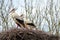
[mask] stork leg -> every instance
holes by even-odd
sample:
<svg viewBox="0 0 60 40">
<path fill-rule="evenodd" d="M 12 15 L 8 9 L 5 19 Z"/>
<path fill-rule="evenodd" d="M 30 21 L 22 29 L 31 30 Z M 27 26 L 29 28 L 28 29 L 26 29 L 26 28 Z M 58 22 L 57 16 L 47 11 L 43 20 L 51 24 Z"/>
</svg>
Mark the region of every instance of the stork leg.
<svg viewBox="0 0 60 40">
<path fill-rule="evenodd" d="M 19 27 L 17 23 L 16 25 L 17 29 Z"/>
<path fill-rule="evenodd" d="M 17 28 L 20 26 L 16 21 Z"/>
<path fill-rule="evenodd" d="M 19 27 L 17 23 L 16 24 L 17 29 Z"/>
</svg>

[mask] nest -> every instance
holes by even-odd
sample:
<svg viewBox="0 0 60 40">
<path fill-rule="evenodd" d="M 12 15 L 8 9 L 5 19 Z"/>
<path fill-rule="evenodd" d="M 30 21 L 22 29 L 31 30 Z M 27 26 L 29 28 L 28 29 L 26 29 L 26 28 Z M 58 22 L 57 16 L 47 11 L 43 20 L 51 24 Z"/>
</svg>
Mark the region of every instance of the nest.
<svg viewBox="0 0 60 40">
<path fill-rule="evenodd" d="M 1 32 L 0 35 L 0 40 L 59 40 L 59 37 L 51 34 L 50 35 L 43 31 L 37 30 L 31 30 L 24 28 L 19 28 L 21 29 L 14 28 L 16 29 L 12 29 L 10 30 L 5 32 Z"/>
</svg>

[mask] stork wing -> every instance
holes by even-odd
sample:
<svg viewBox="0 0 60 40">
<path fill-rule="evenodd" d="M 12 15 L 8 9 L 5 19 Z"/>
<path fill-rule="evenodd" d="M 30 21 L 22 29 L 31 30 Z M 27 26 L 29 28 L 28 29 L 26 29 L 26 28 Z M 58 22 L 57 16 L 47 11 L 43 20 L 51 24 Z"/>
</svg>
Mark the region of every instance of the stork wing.
<svg viewBox="0 0 60 40">
<path fill-rule="evenodd" d="M 18 22 L 24 26 L 25 28 L 24 21 L 25 20 L 21 20 L 16 18 L 17 22 Z"/>
<path fill-rule="evenodd" d="M 16 18 L 17 21 L 22 24 L 24 23 L 24 21 Z"/>
<path fill-rule="evenodd" d="M 36 27 L 33 23 L 25 23 L 28 25 Z"/>
</svg>

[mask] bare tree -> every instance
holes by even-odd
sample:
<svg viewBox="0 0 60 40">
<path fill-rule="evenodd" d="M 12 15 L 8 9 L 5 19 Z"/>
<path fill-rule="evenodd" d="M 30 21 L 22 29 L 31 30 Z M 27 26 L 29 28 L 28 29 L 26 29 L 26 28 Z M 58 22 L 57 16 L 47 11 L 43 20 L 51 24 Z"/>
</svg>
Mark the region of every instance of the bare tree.
<svg viewBox="0 0 60 40">
<path fill-rule="evenodd" d="M 0 5 L 0 14 L 1 20 L 1 24 L 3 28 L 3 30 L 6 30 L 4 31 L 8 30 L 9 25 L 8 24 L 9 15 L 8 17 L 9 14 L 9 11 L 11 7 L 12 3 L 12 0 L 8 0 L 6 3 L 5 0 L 1 0 L 0 3 L 1 7 Z"/>
</svg>

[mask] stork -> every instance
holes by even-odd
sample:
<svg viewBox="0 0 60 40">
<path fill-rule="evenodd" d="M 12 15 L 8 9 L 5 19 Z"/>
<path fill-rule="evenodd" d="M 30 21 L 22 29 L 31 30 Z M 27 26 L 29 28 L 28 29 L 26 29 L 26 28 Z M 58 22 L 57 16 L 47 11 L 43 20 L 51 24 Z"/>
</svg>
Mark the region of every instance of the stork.
<svg viewBox="0 0 60 40">
<path fill-rule="evenodd" d="M 23 18 L 25 26 L 27 27 L 25 28 L 34 29 L 32 28 L 36 29 L 36 27 L 34 23 L 27 18 L 25 18 L 27 17 L 22 14 L 21 17 Z"/>
<path fill-rule="evenodd" d="M 36 28 L 36 26 L 30 21 L 25 17 L 24 16 L 23 14 L 19 16 L 15 11 L 15 9 L 13 9 L 9 12 L 11 13 L 9 14 L 13 19 L 17 25 L 23 28 L 28 28 L 29 29 Z"/>
<path fill-rule="evenodd" d="M 36 25 L 35 27 L 34 23 L 30 22 L 32 21 L 26 20 L 25 19 L 24 24 L 30 29 L 36 29 Z"/>
<path fill-rule="evenodd" d="M 9 16 L 10 14 L 10 18 L 11 16 L 15 22 L 18 26 L 23 28 L 24 26 L 25 28 L 24 22 L 20 17 L 15 11 L 15 9 L 13 9 L 11 10 Z"/>
</svg>

